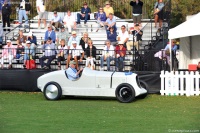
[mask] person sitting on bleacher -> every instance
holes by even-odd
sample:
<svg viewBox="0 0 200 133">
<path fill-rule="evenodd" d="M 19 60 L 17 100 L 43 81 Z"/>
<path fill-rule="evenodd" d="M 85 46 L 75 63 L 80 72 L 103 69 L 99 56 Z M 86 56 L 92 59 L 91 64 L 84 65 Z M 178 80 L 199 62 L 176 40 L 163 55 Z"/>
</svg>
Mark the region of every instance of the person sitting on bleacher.
<svg viewBox="0 0 200 133">
<path fill-rule="evenodd" d="M 51 38 L 49 37 L 46 42 L 46 44 L 44 44 L 42 50 L 43 48 L 44 53 L 44 57 L 43 55 L 39 60 L 41 67 L 41 68 L 46 69 L 50 69 L 51 62 L 56 58 L 56 47 L 54 43 L 53 43 Z M 47 63 L 45 65 L 44 61 L 47 59 L 48 59 Z"/>
<path fill-rule="evenodd" d="M 35 54 L 35 49 L 34 45 L 30 45 L 33 44 L 28 40 L 27 42 L 26 40 L 26 45 L 24 49 L 24 52 L 22 52 L 24 55 L 24 63 L 23 67 L 26 68 L 26 61 L 34 58 Z"/>
<path fill-rule="evenodd" d="M 106 1 L 105 3 L 105 7 L 103 9 L 106 14 L 107 19 L 108 18 L 110 13 L 114 14 L 114 11 L 112 7 L 111 6 L 109 1 Z"/>
<path fill-rule="evenodd" d="M 115 54 L 115 62 L 117 70 L 115 71 L 123 71 L 124 66 L 124 62 L 126 53 L 126 47 L 125 49 L 124 44 L 121 40 L 116 47 L 115 52 L 116 56 Z"/>
<path fill-rule="evenodd" d="M 65 15 L 63 20 L 65 28 L 68 28 L 68 32 L 71 33 L 72 28 L 75 29 L 76 29 L 76 23 L 75 18 L 72 14 L 71 16 L 71 12 L 72 11 L 68 10 L 66 15 Z"/>
<path fill-rule="evenodd" d="M 84 24 L 85 24 L 88 22 L 86 21 L 90 19 L 91 10 L 88 6 L 86 1 L 85 3 L 84 1 L 83 6 L 81 9 L 81 13 L 77 13 L 77 24 L 80 24 L 80 19 L 84 20 Z"/>
<path fill-rule="evenodd" d="M 98 24 L 102 27 L 104 27 L 104 24 L 107 18 L 106 17 L 106 13 L 104 12 L 102 7 L 100 7 L 96 17 L 97 21 Z"/>
<path fill-rule="evenodd" d="M 71 59 L 75 61 L 76 63 L 76 68 L 79 69 L 78 64 L 78 59 L 81 63 L 84 57 L 84 52 L 81 46 L 76 44 L 78 43 L 76 41 L 72 41 L 72 46 L 70 46 L 69 54 L 67 60 L 66 68 L 68 68 L 69 63 Z"/>
<path fill-rule="evenodd" d="M 106 27 L 106 31 L 108 35 L 109 29 L 111 27 L 113 27 L 114 31 L 117 31 L 116 24 L 116 19 L 114 18 L 112 13 L 110 13 L 109 16 L 104 24 Z"/>
<path fill-rule="evenodd" d="M 108 40 L 105 41 L 106 46 L 104 48 L 102 52 L 101 61 L 100 65 L 101 65 L 100 71 L 103 71 L 104 70 L 103 65 L 104 67 L 104 61 L 108 62 L 107 63 L 107 71 L 111 70 L 110 69 L 110 63 L 113 59 L 114 61 L 114 47 L 112 46 L 110 41 Z"/>
<path fill-rule="evenodd" d="M 72 41 L 76 41 L 76 44 L 79 45 L 80 43 L 80 38 L 77 36 L 76 31 L 72 31 L 72 35 L 69 39 L 68 44 L 68 49 L 69 49 L 71 45 L 72 47 Z"/>
<path fill-rule="evenodd" d="M 56 39 L 56 34 L 54 30 L 52 30 L 52 25 L 50 24 L 48 25 L 48 29 L 45 33 L 45 40 L 46 42 L 49 37 L 52 39 L 53 43 L 55 43 Z"/>
<path fill-rule="evenodd" d="M 116 30 L 115 32 L 113 27 L 110 27 L 109 31 L 107 35 L 107 39 L 111 41 L 111 45 L 116 46 L 117 42 L 116 37 L 117 39 L 117 35 Z"/>
<path fill-rule="evenodd" d="M 3 29 L 1 23 L 0 25 L 0 44 L 4 43 L 3 42 Z"/>
<path fill-rule="evenodd" d="M 59 42 L 64 39 L 65 40 L 65 44 L 66 46 L 69 38 L 69 35 L 67 31 L 66 31 L 64 26 L 62 24 L 60 31 L 58 32 L 56 41 L 57 41 L 56 45 L 59 45 Z"/>
<path fill-rule="evenodd" d="M 86 61 L 86 67 L 90 67 L 93 71 L 95 69 L 94 66 L 95 68 L 94 63 L 96 56 L 96 48 L 93 44 L 93 41 L 92 40 L 88 40 L 88 46 L 85 50 L 86 56 L 87 56 Z"/>
<path fill-rule="evenodd" d="M 58 66 L 58 70 L 61 70 L 61 61 L 64 61 L 66 59 L 68 48 L 66 44 L 65 43 L 65 39 L 61 39 L 60 44 L 58 47 L 57 52 L 57 56 Z"/>
<path fill-rule="evenodd" d="M 124 25 L 122 25 L 121 28 L 120 32 L 119 30 L 118 41 L 119 41 L 123 42 L 124 46 L 125 48 L 126 46 L 126 44 L 129 39 L 129 35 L 127 30 L 126 32 L 126 26 Z"/>
<path fill-rule="evenodd" d="M 26 43 L 27 39 L 27 37 L 23 35 L 23 31 L 21 29 L 19 32 L 19 35 L 17 39 L 17 48 L 16 59 L 20 59 L 22 52 L 24 52 L 24 47 Z"/>
<path fill-rule="evenodd" d="M 8 59 L 9 63 L 8 69 L 12 68 L 12 60 L 15 58 L 16 54 L 16 50 L 15 46 L 12 45 L 10 40 L 7 40 L 7 45 L 4 46 L 3 49 L 1 56 L 0 55 L 1 61 L 1 67 L 3 70 L 4 66 L 4 60 Z"/>
<path fill-rule="evenodd" d="M 32 45 L 37 46 L 37 40 L 36 36 L 33 35 L 32 32 L 29 32 L 28 37 L 28 41 L 30 41 Z"/>
<path fill-rule="evenodd" d="M 88 46 L 88 40 L 92 40 L 90 39 L 92 38 L 88 37 L 88 33 L 86 31 L 85 33 L 84 31 L 83 36 L 80 41 L 80 45 L 81 45 L 83 50 L 85 51 L 85 50 Z"/>
<path fill-rule="evenodd" d="M 57 11 L 54 11 L 54 15 L 52 19 L 51 24 L 55 27 L 54 31 L 55 30 L 59 31 L 59 29 L 63 24 L 62 25 L 62 21 L 61 17 L 57 15 Z"/>
</svg>

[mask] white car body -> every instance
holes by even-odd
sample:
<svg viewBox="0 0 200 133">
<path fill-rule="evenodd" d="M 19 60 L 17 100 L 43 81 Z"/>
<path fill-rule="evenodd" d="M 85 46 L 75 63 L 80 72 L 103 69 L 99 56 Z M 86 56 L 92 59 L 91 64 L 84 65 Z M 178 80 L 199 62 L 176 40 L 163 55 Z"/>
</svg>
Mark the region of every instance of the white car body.
<svg viewBox="0 0 200 133">
<path fill-rule="evenodd" d="M 54 83 L 58 84 L 55 86 L 60 86 L 62 93 L 62 95 L 73 96 L 90 96 L 111 97 L 116 97 L 116 90 L 119 86 L 124 84 L 125 86 L 127 85 L 134 89 L 134 97 L 145 94 L 147 94 L 147 90 L 139 86 L 136 79 L 137 74 L 132 73 L 118 72 L 112 72 L 100 71 L 92 70 L 88 68 L 84 68 L 82 74 L 80 78 L 74 81 L 68 79 L 66 75 L 65 70 L 56 71 L 48 73 L 39 77 L 37 81 L 37 85 L 39 89 L 43 92 L 44 92 L 45 97 L 50 100 L 56 100 L 57 98 L 53 97 L 53 99 L 50 95 L 50 97 L 46 96 L 47 93 L 51 93 L 54 94 L 55 88 L 54 86 L 49 87 L 50 88 L 49 90 L 51 91 L 46 92 L 45 88 L 48 88 L 48 83 L 49 84 Z M 133 101 L 131 100 L 132 101 L 127 101 L 129 102 Z"/>
</svg>

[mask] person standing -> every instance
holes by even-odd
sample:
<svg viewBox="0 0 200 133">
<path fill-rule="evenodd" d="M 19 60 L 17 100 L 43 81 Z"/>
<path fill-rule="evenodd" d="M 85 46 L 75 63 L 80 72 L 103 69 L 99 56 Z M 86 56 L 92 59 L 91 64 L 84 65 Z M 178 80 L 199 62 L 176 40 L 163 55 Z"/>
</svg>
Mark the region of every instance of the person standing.
<svg viewBox="0 0 200 133">
<path fill-rule="evenodd" d="M 84 24 L 85 24 L 88 22 L 86 21 L 90 19 L 91 10 L 88 6 L 86 1 L 85 3 L 84 1 L 83 6 L 81 9 L 81 13 L 77 13 L 77 24 L 80 24 L 80 19 L 84 20 Z"/>
<path fill-rule="evenodd" d="M 130 1 L 130 5 L 132 6 L 132 12 L 134 25 L 138 24 L 137 23 L 141 26 L 142 11 L 143 3 L 141 0 L 132 0 L 134 1 Z"/>
<path fill-rule="evenodd" d="M 157 23 L 159 20 L 159 31 L 162 26 L 162 24 L 164 17 L 163 19 L 164 11 L 163 10 L 164 4 L 163 0 L 159 0 L 155 3 L 154 8 L 154 13 L 155 19 L 154 17 L 155 23 L 155 29 L 157 27 Z"/>
<path fill-rule="evenodd" d="M 3 28 L 6 26 L 6 22 L 7 24 L 8 29 L 9 27 L 8 31 L 10 31 L 10 19 L 11 9 L 10 4 L 9 6 L 6 0 L 4 1 L 4 5 L 2 7 L 2 14 Z M 6 29 L 3 30 L 6 31 Z"/>
<path fill-rule="evenodd" d="M 37 0 L 36 2 L 36 6 L 39 18 L 38 21 L 38 27 L 40 30 L 40 26 L 41 20 L 43 20 L 44 26 L 45 29 L 46 27 L 46 23 L 47 15 L 45 9 L 45 4 L 43 0 Z"/>
<path fill-rule="evenodd" d="M 25 27 L 28 27 L 28 16 L 30 9 L 31 11 L 31 6 L 29 2 L 29 0 L 20 0 L 19 9 L 19 24 L 22 24 L 22 20 L 24 16 L 25 22 Z"/>
</svg>

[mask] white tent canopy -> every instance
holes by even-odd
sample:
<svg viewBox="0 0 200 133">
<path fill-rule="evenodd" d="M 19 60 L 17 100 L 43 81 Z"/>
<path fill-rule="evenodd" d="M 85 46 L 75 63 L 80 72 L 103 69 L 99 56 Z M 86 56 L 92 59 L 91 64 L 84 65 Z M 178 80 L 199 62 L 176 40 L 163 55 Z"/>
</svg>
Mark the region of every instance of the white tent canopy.
<svg viewBox="0 0 200 133">
<path fill-rule="evenodd" d="M 189 64 L 197 64 L 200 60 L 200 13 L 194 15 L 188 20 L 184 22 L 176 27 L 169 30 L 168 34 L 169 34 L 168 38 L 169 38 L 171 42 L 171 38 L 172 39 L 180 38 L 180 42 L 179 59 L 179 69 L 187 69 Z"/>
</svg>

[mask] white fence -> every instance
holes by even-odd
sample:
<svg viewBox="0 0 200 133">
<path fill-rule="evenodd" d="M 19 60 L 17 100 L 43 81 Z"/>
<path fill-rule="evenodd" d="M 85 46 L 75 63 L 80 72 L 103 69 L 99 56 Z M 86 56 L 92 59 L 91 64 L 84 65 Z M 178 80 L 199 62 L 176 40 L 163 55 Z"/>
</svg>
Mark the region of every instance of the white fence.
<svg viewBox="0 0 200 133">
<path fill-rule="evenodd" d="M 174 96 L 178 95 L 195 96 L 193 95 L 199 96 L 200 94 L 200 76 L 198 71 L 190 71 L 192 72 L 186 71 L 179 71 L 181 72 L 175 71 L 176 72 L 161 71 L 161 76 L 160 74 L 161 80 L 161 89 L 160 91 L 161 95 L 174 95 Z"/>
</svg>

